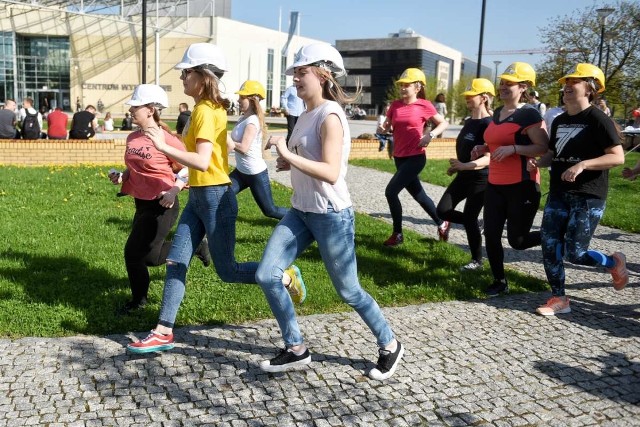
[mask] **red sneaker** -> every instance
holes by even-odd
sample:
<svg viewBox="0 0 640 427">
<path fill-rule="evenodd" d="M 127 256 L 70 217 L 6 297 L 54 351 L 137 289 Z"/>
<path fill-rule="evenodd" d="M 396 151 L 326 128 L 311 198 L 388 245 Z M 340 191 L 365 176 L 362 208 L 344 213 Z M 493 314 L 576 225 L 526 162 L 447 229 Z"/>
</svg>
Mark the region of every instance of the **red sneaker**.
<svg viewBox="0 0 640 427">
<path fill-rule="evenodd" d="M 142 340 L 137 342 L 131 343 L 127 345 L 127 350 L 133 353 L 144 353 L 168 350 L 172 349 L 174 346 L 173 334 L 165 335 L 160 334 L 153 330 L 152 330 L 148 336 Z"/>
<path fill-rule="evenodd" d="M 612 256 L 615 261 L 614 267 L 608 270 L 612 277 L 613 284 L 614 290 L 620 290 L 624 289 L 627 284 L 629 280 L 629 276 L 628 271 L 626 267 L 626 257 L 623 253 L 619 252 L 615 252 Z"/>
<path fill-rule="evenodd" d="M 383 241 L 383 245 L 390 247 L 395 247 L 401 245 L 403 242 L 403 237 L 402 233 L 398 233 L 394 232 L 384 243 Z"/>
<path fill-rule="evenodd" d="M 438 225 L 438 230 L 439 240 L 442 241 L 447 242 L 449 237 L 449 233 L 451 225 L 449 221 L 444 221 L 439 227 Z"/>
</svg>

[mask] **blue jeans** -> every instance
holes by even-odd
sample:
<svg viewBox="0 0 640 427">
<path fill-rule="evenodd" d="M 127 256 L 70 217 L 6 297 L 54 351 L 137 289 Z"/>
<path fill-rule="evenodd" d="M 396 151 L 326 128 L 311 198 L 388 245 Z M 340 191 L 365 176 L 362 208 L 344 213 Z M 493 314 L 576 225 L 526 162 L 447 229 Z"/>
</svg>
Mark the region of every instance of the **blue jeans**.
<svg viewBox="0 0 640 427">
<path fill-rule="evenodd" d="M 181 215 L 173 240 L 172 246 L 167 258 L 167 271 L 158 324 L 172 328 L 185 292 L 186 273 L 193 254 L 206 232 L 208 239 L 209 249 L 215 269 L 221 280 L 228 282 L 253 284 L 258 263 L 254 262 L 238 263 L 235 258 L 236 228 L 236 220 L 238 212 L 237 200 L 229 185 L 217 186 L 191 187 L 187 204 Z"/>
<path fill-rule="evenodd" d="M 578 194 L 562 192 L 551 192 L 548 197 L 544 210 L 541 228 L 541 240 L 544 268 L 554 296 L 565 296 L 565 270 L 562 257 L 574 264 L 590 266 L 597 266 L 599 262 L 590 255 L 589 246 L 592 237 L 604 213 L 605 207 L 605 200 Z M 602 253 L 601 258 L 607 258 Z"/>
<path fill-rule="evenodd" d="M 355 309 L 373 333 L 379 346 L 383 347 L 391 343 L 394 337 L 389 325 L 376 302 L 361 286 L 358 279 L 354 239 L 355 226 L 353 209 L 349 208 L 338 212 L 331 210 L 327 214 L 307 213 L 291 208 L 274 230 L 268 242 L 256 274 L 256 279 L 263 291 L 280 327 L 283 338 L 287 347 L 303 344 L 303 340 L 292 301 L 282 283 L 283 271 L 309 246 L 316 240 L 323 261 L 335 289 L 343 301 Z"/>
<path fill-rule="evenodd" d="M 245 189 L 250 188 L 253 197 L 264 215 L 271 218 L 280 219 L 284 217 L 288 209 L 276 206 L 273 200 L 268 173 L 267 169 L 254 175 L 250 175 L 242 173 L 236 168 L 230 173 L 231 185 L 233 191 L 236 195 Z"/>
</svg>

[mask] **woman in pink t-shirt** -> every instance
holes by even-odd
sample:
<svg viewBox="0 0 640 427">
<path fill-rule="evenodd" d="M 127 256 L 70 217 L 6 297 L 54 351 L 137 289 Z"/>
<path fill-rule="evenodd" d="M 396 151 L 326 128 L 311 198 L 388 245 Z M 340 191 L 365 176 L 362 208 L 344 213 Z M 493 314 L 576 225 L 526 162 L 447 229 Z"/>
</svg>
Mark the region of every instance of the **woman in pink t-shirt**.
<svg viewBox="0 0 640 427">
<path fill-rule="evenodd" d="M 439 218 L 433 201 L 424 190 L 418 176 L 426 164 L 425 148 L 436 135 L 442 134 L 449 124 L 442 115 L 438 114 L 432 103 L 426 100 L 425 91 L 426 79 L 424 73 L 416 68 L 407 68 L 396 83 L 400 86 L 402 99 L 394 101 L 389 108 L 386 121 L 378 127 L 377 132 L 382 134 L 392 129 L 394 141 L 393 156 L 397 170 L 387 186 L 385 192 L 393 222 L 393 234 L 384 242 L 385 246 L 395 247 L 403 243 L 402 226 L 402 207 L 398 194 L 405 188 L 438 226 L 438 236 L 444 241 L 448 240 L 449 223 Z M 430 120 L 437 126 L 425 135 L 424 130 Z"/>
<path fill-rule="evenodd" d="M 109 178 L 115 184 L 122 184 L 121 193 L 134 197 L 136 209 L 130 234 L 124 249 L 125 261 L 133 299 L 126 303 L 122 311 L 127 313 L 145 305 L 150 281 L 148 267 L 164 264 L 172 242 L 165 239 L 178 218 L 179 210 L 178 194 L 186 184 L 188 172 L 181 172 L 182 166 L 157 150 L 145 131 L 151 128 L 160 128 L 160 110 L 168 106 L 167 94 L 160 86 L 147 84 L 136 86 L 132 98 L 125 103 L 131 106 L 129 110 L 134 124 L 138 126 L 127 138 L 126 148 L 124 157 L 126 168 L 124 172 L 110 171 Z M 167 143 L 184 152 L 185 148 L 178 138 L 163 130 Z M 206 245 L 202 245 L 202 250 L 206 252 Z M 205 261 L 208 254 L 202 256 Z"/>
</svg>

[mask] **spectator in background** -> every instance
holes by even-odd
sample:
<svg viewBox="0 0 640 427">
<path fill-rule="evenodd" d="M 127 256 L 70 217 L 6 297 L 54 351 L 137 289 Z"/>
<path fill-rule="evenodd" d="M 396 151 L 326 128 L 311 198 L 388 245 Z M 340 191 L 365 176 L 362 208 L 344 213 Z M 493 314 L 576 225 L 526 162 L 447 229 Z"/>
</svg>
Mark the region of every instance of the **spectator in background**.
<svg viewBox="0 0 640 427">
<path fill-rule="evenodd" d="M 608 106 L 607 105 L 606 99 L 604 97 L 600 97 L 598 101 L 597 107 L 602 111 L 609 117 L 611 117 L 611 112 Z"/>
<path fill-rule="evenodd" d="M 563 92 L 564 91 L 560 90 L 559 95 L 559 102 L 558 106 L 548 109 L 543 117 L 546 125 L 547 132 L 550 132 L 552 123 L 555 118 L 556 117 L 566 111 L 564 104 L 563 97 Z"/>
<path fill-rule="evenodd" d="M 69 139 L 88 139 L 94 136 L 98 125 L 96 115 L 96 110 L 94 106 L 90 105 L 83 111 L 75 113 L 72 119 L 69 135 Z"/>
<path fill-rule="evenodd" d="M 4 108 L 0 110 L 0 139 L 18 139 L 19 135 L 16 129 L 16 102 L 12 99 L 7 99 L 5 102 Z"/>
<path fill-rule="evenodd" d="M 445 118 L 448 113 L 445 96 L 443 93 L 439 93 L 436 97 L 435 99 L 434 106 L 438 114 Z M 443 134 L 438 134 L 440 135 L 436 135 L 436 138 L 441 138 Z"/>
<path fill-rule="evenodd" d="M 176 127 L 176 131 L 179 136 L 183 136 L 183 131 L 191 116 L 191 112 L 187 103 L 179 103 L 179 115 L 177 119 Z"/>
<path fill-rule="evenodd" d="M 281 108 L 284 108 L 287 121 L 287 133 L 286 140 L 288 143 L 298 118 L 305 109 L 304 102 L 297 95 L 297 90 L 295 86 L 291 84 L 281 96 Z"/>
<path fill-rule="evenodd" d="M 129 112 L 126 112 L 121 125 L 121 130 L 132 130 L 133 128 L 133 123 L 132 118 Z"/>
<path fill-rule="evenodd" d="M 23 108 L 21 108 L 19 112 L 20 124 L 20 133 L 23 139 L 37 139 L 42 137 L 41 133 L 43 126 L 42 116 L 34 107 L 34 102 L 32 98 L 25 98 L 23 101 Z"/>
<path fill-rule="evenodd" d="M 54 111 L 50 113 L 47 117 L 48 128 L 47 133 L 49 139 L 54 139 L 59 140 L 67 138 L 67 130 L 68 116 L 64 113 L 60 107 L 56 107 Z"/>
<path fill-rule="evenodd" d="M 114 131 L 114 122 L 112 116 L 110 112 L 107 112 L 105 118 L 103 122 L 103 130 L 106 131 Z"/>
<path fill-rule="evenodd" d="M 535 90 L 533 90 L 529 92 L 529 103 L 535 107 L 543 118 L 545 114 L 547 109 L 547 108 L 545 104 L 541 102 L 539 98 L 539 93 Z"/>
</svg>

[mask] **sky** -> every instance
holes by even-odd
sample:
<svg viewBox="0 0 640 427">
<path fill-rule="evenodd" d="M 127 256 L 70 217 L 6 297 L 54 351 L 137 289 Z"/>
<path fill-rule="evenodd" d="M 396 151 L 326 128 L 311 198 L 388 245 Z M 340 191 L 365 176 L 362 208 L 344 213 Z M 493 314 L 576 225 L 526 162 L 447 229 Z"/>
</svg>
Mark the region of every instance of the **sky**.
<svg viewBox="0 0 640 427">
<path fill-rule="evenodd" d="M 277 30 L 281 13 L 281 30 L 287 32 L 290 11 L 301 12 L 300 35 L 332 43 L 336 40 L 364 38 L 383 38 L 404 28 L 410 28 L 421 35 L 462 52 L 464 57 L 477 62 L 482 8 L 482 0 L 314 0 L 234 0 L 232 4 L 232 19 Z M 594 5 L 598 7 L 613 6 L 614 0 L 535 0 L 531 1 L 507 0 L 486 0 L 483 52 L 539 49 L 544 47 L 540 37 L 540 30 L 549 25 L 552 19 L 568 15 Z M 543 60 L 543 55 L 523 53 L 492 55 L 483 54 L 482 63 L 494 72 L 496 66 L 493 61 L 501 61 L 497 68 L 500 74 L 511 62 L 522 61 L 534 65 Z"/>
</svg>

